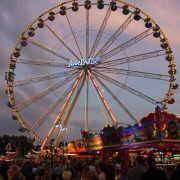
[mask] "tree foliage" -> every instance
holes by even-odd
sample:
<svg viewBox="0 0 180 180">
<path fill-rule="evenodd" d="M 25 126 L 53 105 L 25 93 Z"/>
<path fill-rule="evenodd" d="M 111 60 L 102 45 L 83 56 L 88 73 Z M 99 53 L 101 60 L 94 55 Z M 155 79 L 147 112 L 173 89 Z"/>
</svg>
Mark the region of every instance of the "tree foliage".
<svg viewBox="0 0 180 180">
<path fill-rule="evenodd" d="M 1 155 L 5 155 L 6 153 L 6 147 L 8 143 L 10 143 L 12 148 L 12 151 L 17 151 L 17 150 L 23 155 L 27 154 L 31 149 L 34 149 L 33 141 L 30 139 L 29 139 L 25 136 L 14 136 L 4 135 L 1 137 L 0 135 L 0 153 Z"/>
</svg>

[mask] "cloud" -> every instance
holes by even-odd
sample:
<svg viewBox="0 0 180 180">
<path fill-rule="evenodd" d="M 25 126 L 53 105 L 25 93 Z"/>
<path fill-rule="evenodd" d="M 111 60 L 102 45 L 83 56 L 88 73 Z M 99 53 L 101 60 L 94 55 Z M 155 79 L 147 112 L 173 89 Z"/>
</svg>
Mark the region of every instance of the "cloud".
<svg viewBox="0 0 180 180">
<path fill-rule="evenodd" d="M 175 0 L 176 1 L 162 0 L 157 0 L 159 1 L 153 0 L 144 2 L 143 0 L 138 0 L 140 1 L 134 1 L 135 4 L 144 10 L 154 19 L 164 31 L 167 36 L 169 40 L 172 44 L 180 45 L 180 38 L 177 38 L 177 34 L 179 33 L 180 25 L 178 22 L 180 21 L 179 9 L 180 5 L 179 1 Z"/>
</svg>

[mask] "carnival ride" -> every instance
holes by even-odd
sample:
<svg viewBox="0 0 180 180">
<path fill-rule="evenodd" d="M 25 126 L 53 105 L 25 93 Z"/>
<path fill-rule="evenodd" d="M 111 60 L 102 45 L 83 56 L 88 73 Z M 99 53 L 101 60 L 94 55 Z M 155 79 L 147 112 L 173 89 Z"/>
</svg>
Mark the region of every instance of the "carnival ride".
<svg viewBox="0 0 180 180">
<path fill-rule="evenodd" d="M 162 110 L 158 105 L 154 112 L 150 113 L 142 118 L 139 122 L 134 125 L 130 125 L 126 127 L 119 127 L 111 125 L 107 125 L 103 127 L 99 133 L 94 133 L 90 132 L 82 131 L 82 136 L 85 143 L 86 150 L 103 150 L 111 148 L 113 150 L 119 149 L 123 150 L 127 149 L 131 150 L 134 149 L 151 148 L 161 150 L 174 152 L 173 151 L 180 152 L 180 117 Z"/>
<path fill-rule="evenodd" d="M 42 144 L 41 149 L 44 149 L 49 142 L 53 147 L 57 147 L 59 142 L 67 127 L 69 121 L 78 123 L 77 128 L 72 125 L 69 131 L 66 135 L 82 127 L 82 122 L 76 121 L 84 119 L 84 130 L 95 128 L 99 130 L 105 124 L 110 124 L 110 119 L 115 126 L 126 124 L 135 124 L 145 114 L 151 111 L 155 106 L 159 105 L 163 110 L 167 109 L 167 104 L 173 104 L 175 100 L 173 98 L 174 90 L 179 87 L 175 82 L 175 77 L 176 71 L 173 53 L 167 38 L 162 30 L 156 22 L 148 15 L 144 11 L 133 5 L 121 0 L 113 1 L 94 0 L 76 1 L 65 1 L 47 10 L 28 25 L 17 40 L 9 60 L 8 69 L 5 76 L 7 83 L 6 92 L 8 96 L 8 105 L 12 110 L 12 119 L 17 120 L 20 125 L 20 132 L 27 132 L 36 140 Z"/>
</svg>

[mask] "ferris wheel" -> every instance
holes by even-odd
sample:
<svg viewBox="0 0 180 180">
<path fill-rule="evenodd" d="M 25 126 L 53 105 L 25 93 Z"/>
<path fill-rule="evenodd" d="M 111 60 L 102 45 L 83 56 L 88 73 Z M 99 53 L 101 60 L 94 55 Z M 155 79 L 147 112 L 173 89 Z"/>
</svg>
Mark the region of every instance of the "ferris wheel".
<svg viewBox="0 0 180 180">
<path fill-rule="evenodd" d="M 63 130 L 68 130 L 68 134 L 75 134 L 78 129 L 83 128 L 87 131 L 90 129 L 100 129 L 104 124 L 127 125 L 136 123 L 147 113 L 153 110 L 155 106 L 160 105 L 164 111 L 168 104 L 174 104 L 173 91 L 179 87 L 175 82 L 175 77 L 176 71 L 173 53 L 167 38 L 162 30 L 159 26 L 152 18 L 139 8 L 122 0 L 113 1 L 93 0 L 78 1 L 70 0 L 59 4 L 47 10 L 26 27 L 18 39 L 9 60 L 8 67 L 5 77 L 7 84 L 6 92 L 8 96 L 8 105 L 12 110 L 12 119 L 17 120 L 21 127 L 20 132 L 27 132 L 36 140 L 42 143 L 41 150 L 50 142 L 54 147 L 58 146 Z"/>
</svg>

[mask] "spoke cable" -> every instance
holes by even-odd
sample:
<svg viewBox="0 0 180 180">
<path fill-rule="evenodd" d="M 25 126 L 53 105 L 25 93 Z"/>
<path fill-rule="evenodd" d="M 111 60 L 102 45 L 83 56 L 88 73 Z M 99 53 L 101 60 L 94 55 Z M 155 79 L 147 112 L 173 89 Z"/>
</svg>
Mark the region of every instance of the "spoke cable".
<svg viewBox="0 0 180 180">
<path fill-rule="evenodd" d="M 114 95 L 110 89 L 95 75 L 95 77 L 97 80 L 107 91 L 113 98 L 117 103 L 127 114 L 136 124 L 138 121 L 136 119 L 129 111 L 116 96 L 117 95 Z"/>
<path fill-rule="evenodd" d="M 66 67 L 68 66 L 63 63 L 56 62 L 52 61 L 45 60 L 41 60 L 27 59 L 18 58 L 17 61 L 17 63 L 27 64 L 36 65 L 46 66 L 57 67 L 68 68 Z"/>
<path fill-rule="evenodd" d="M 71 88 L 66 88 L 66 90 L 62 93 L 61 94 L 51 105 L 52 106 L 50 106 L 45 110 L 45 114 L 44 112 L 32 127 L 31 129 L 34 129 L 34 131 L 37 131 L 38 129 L 44 122 L 53 112 L 62 101 L 64 100 L 68 93 L 70 89 Z"/>
<path fill-rule="evenodd" d="M 75 36 L 75 34 L 72 28 L 69 18 L 68 17 L 66 13 L 66 18 L 68 22 L 70 28 L 74 39 L 80 54 L 81 58 L 83 58 L 79 45 Z"/>
<path fill-rule="evenodd" d="M 111 78 L 110 77 L 96 71 L 93 72 L 95 72 L 94 74 L 99 77 L 111 83 L 112 83 L 117 86 L 137 96 L 155 105 L 160 104 L 162 103 L 160 102 L 159 102 L 148 96 L 128 86 L 118 81 Z"/>
<path fill-rule="evenodd" d="M 95 57 L 101 56 L 102 54 L 108 50 L 108 49 L 112 44 L 112 43 L 116 41 L 116 40 L 119 36 L 127 27 L 132 21 L 133 20 L 132 13 L 126 20 L 117 30 L 107 41 L 102 47 L 96 54 Z"/>
<path fill-rule="evenodd" d="M 104 72 L 108 73 L 117 74 L 127 75 L 139 77 L 154 79 L 162 80 L 167 81 L 169 81 L 170 76 L 169 75 L 159 74 L 146 72 L 138 71 L 128 70 L 124 69 L 112 68 L 98 68 L 98 67 L 94 69 L 98 70 L 98 72 Z"/>
<path fill-rule="evenodd" d="M 38 100 L 42 98 L 48 94 L 52 92 L 58 88 L 64 85 L 70 81 L 76 76 L 74 74 L 69 76 L 68 77 L 63 79 L 64 80 L 59 81 L 54 84 L 50 86 L 44 90 L 31 97 L 18 105 L 18 109 L 21 110 L 30 105 Z"/>
<path fill-rule="evenodd" d="M 65 77 L 69 75 L 73 74 L 74 70 L 70 70 L 72 71 L 67 71 L 54 73 L 46 74 L 38 76 L 28 78 L 19 80 L 14 82 L 14 87 L 20 86 L 22 85 L 26 85 L 32 83 L 39 82 L 43 81 L 57 78 L 61 77 Z"/>
<path fill-rule="evenodd" d="M 56 51 L 55 51 L 52 49 L 44 45 L 43 44 L 31 39 L 28 39 L 29 42 L 38 47 L 56 56 L 68 62 L 71 60 L 67 57 L 61 54 Z"/>
<path fill-rule="evenodd" d="M 87 8 L 86 13 L 86 59 L 88 59 L 89 55 L 89 11 Z"/>
<path fill-rule="evenodd" d="M 57 34 L 50 26 L 49 27 L 47 23 L 46 26 L 55 37 L 69 50 L 69 53 L 70 51 L 72 55 L 73 53 L 74 58 L 75 56 L 78 61 L 79 59 L 79 57 L 73 52 L 71 48 L 69 48 L 69 47 Z"/>
<path fill-rule="evenodd" d="M 89 57 L 93 57 L 98 45 L 104 30 L 106 26 L 110 16 L 111 12 L 111 8 L 109 5 L 109 7 L 104 18 L 100 28 L 97 36 L 94 43 L 90 53 Z"/>
<path fill-rule="evenodd" d="M 96 66 L 96 67 L 100 67 L 103 66 L 101 67 L 115 66 L 128 63 L 135 62 L 142 60 L 147 60 L 152 58 L 161 56 L 165 55 L 164 51 L 162 50 L 156 50 L 158 51 L 154 51 L 141 54 L 134 55 L 118 59 L 111 60 L 103 62 L 104 63 L 99 62 Z"/>
<path fill-rule="evenodd" d="M 100 57 L 104 62 L 107 58 L 108 59 L 114 56 L 120 52 L 124 50 L 138 42 L 145 38 L 153 33 L 154 32 L 150 32 L 151 29 L 149 29 L 147 30 L 133 38 L 129 40 L 115 48 L 111 50 L 105 54 L 101 55 Z"/>
</svg>

